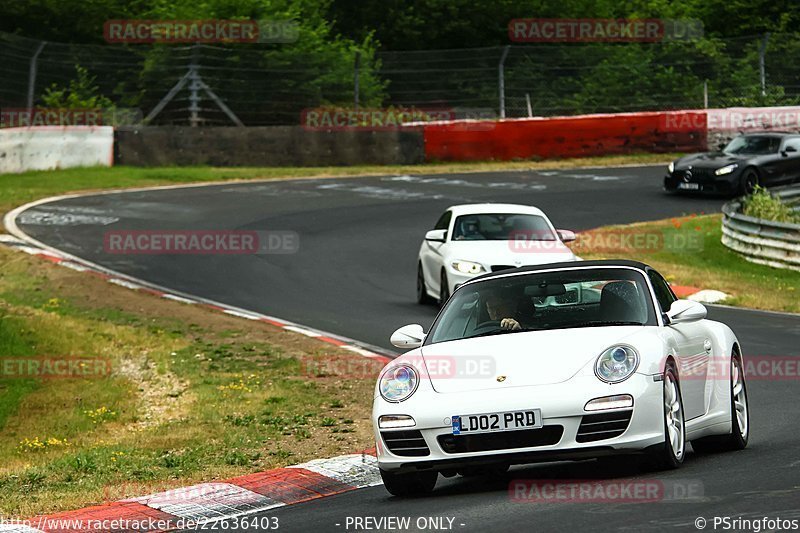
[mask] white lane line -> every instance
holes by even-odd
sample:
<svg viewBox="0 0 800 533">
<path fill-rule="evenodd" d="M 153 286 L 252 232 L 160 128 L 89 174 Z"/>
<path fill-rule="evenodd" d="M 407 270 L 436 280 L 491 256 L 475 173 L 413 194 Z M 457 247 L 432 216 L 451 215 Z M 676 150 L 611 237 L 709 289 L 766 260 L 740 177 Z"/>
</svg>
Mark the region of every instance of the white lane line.
<svg viewBox="0 0 800 533">
<path fill-rule="evenodd" d="M 171 294 L 165 293 L 161 295 L 163 298 L 186 304 L 193 304 L 197 303 L 196 301 L 191 299 Z"/>
<path fill-rule="evenodd" d="M 260 320 L 260 317 L 257 315 L 249 313 L 226 309 L 224 309 L 223 312 L 230 315 L 250 320 Z"/>
<path fill-rule="evenodd" d="M 284 326 L 284 329 L 297 333 L 310 337 L 314 338 L 322 336 L 322 334 L 315 331 L 301 327 L 290 325 L 286 325 L 288 326 Z"/>
<path fill-rule="evenodd" d="M 123 279 L 115 278 L 108 278 L 108 282 L 127 288 L 136 290 L 144 288 L 143 286 L 133 283 Z M 88 270 L 85 268 L 84 266 L 84 270 Z"/>
</svg>

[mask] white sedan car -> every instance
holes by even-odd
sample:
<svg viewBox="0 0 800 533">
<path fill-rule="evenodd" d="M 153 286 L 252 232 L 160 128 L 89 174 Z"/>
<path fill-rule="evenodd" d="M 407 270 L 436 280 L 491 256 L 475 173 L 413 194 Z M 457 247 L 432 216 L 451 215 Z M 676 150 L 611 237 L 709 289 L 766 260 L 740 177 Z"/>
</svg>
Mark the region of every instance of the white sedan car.
<svg viewBox="0 0 800 533">
<path fill-rule="evenodd" d="M 737 450 L 747 446 L 750 425 L 741 345 L 728 325 L 706 319 L 706 308 L 700 303 L 677 299 L 662 276 L 644 263 L 608 260 L 546 265 L 488 274 L 463 284 L 454 292 L 426 335 L 418 324 L 400 328 L 391 336 L 394 346 L 413 349 L 389 363 L 380 375 L 374 394 L 373 416 L 379 469 L 388 492 L 400 496 L 431 492 L 440 473 L 446 476 L 504 471 L 509 465 L 550 460 L 581 459 L 636 453 L 661 468 L 676 468 L 683 462 L 688 441 L 696 451 Z"/>
<path fill-rule="evenodd" d="M 417 286 L 417 299 L 419 303 L 429 303 L 437 301 L 442 305 L 457 286 L 480 274 L 524 266 L 576 260 L 578 259 L 564 243 L 575 239 L 575 234 L 568 230 L 556 230 L 545 214 L 535 207 L 521 205 L 488 203 L 452 206 L 443 213 L 433 229 L 427 232 L 418 253 Z"/>
</svg>

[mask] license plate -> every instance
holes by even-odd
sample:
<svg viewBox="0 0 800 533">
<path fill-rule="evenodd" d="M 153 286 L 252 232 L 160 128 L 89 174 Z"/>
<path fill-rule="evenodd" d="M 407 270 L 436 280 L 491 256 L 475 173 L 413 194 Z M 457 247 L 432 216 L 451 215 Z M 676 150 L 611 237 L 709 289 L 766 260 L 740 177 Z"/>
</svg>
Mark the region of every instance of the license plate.
<svg viewBox="0 0 800 533">
<path fill-rule="evenodd" d="M 699 190 L 700 186 L 698 183 L 690 183 L 682 182 L 678 184 L 678 188 L 680 189 L 689 190 Z"/>
<path fill-rule="evenodd" d="M 477 434 L 504 431 L 509 431 L 542 428 L 541 410 L 537 409 L 519 411 L 463 415 L 456 415 L 451 417 L 452 423 L 452 431 L 454 435 Z"/>
</svg>

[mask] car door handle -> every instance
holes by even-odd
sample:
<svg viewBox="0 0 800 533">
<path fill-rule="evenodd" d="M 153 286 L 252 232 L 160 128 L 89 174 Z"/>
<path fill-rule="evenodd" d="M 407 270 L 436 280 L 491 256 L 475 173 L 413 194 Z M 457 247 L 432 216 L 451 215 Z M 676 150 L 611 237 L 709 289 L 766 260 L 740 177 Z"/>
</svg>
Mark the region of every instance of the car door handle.
<svg viewBox="0 0 800 533">
<path fill-rule="evenodd" d="M 708 339 L 706 339 L 703 344 L 705 352 L 711 352 L 712 348 L 712 344 L 710 340 Z"/>
</svg>

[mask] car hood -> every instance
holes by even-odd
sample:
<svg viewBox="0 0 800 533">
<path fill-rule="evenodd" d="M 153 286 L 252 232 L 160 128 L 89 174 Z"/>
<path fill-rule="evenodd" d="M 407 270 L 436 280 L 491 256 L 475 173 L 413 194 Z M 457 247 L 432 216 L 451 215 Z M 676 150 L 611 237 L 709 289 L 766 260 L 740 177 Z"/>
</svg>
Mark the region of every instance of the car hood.
<svg viewBox="0 0 800 533">
<path fill-rule="evenodd" d="M 750 156 L 744 155 L 729 154 L 722 152 L 708 152 L 689 155 L 679 159 L 675 167 L 679 169 L 684 169 L 690 166 L 697 168 L 710 168 L 715 169 L 720 168 L 729 164 L 740 162 L 748 159 Z"/>
<path fill-rule="evenodd" d="M 572 251 L 561 241 L 504 240 L 500 241 L 451 241 L 447 261 L 463 260 L 481 263 L 489 269 L 494 265 L 520 266 L 535 265 L 572 260 L 577 258 Z"/>
<path fill-rule="evenodd" d="M 450 393 L 514 387 L 556 384 L 567 381 L 589 365 L 605 350 L 616 343 L 624 342 L 634 345 L 636 335 L 647 334 L 648 326 L 615 326 L 520 332 L 446 342 L 423 346 L 421 352 L 427 373 L 435 390 L 440 393 Z M 497 381 L 500 376 L 506 377 L 501 381 Z"/>
</svg>

